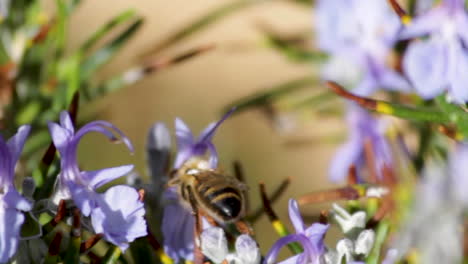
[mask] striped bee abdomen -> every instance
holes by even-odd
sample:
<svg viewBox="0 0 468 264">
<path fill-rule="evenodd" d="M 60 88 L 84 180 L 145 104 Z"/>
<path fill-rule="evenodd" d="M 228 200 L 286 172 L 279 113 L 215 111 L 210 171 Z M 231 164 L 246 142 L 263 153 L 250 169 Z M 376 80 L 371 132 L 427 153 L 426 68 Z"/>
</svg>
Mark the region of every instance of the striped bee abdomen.
<svg viewBox="0 0 468 264">
<path fill-rule="evenodd" d="M 205 206 L 209 208 L 216 213 L 216 216 L 220 217 L 224 221 L 228 222 L 234 220 L 240 216 L 242 209 L 242 203 L 243 205 L 242 197 L 239 191 L 235 188 L 228 186 L 218 186 L 222 188 L 201 188 L 199 195 L 201 199 Z"/>
</svg>

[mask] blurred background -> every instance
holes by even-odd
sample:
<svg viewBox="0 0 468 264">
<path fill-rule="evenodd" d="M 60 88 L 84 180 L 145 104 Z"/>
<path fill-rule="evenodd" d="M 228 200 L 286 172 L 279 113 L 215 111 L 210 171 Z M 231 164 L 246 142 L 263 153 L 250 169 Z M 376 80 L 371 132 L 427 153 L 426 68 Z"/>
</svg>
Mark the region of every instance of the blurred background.
<svg viewBox="0 0 468 264">
<path fill-rule="evenodd" d="M 135 145 L 135 153 L 131 157 L 122 145 L 111 144 L 100 135 L 86 136 L 80 147 L 80 161 L 84 169 L 94 169 L 127 163 L 136 163 L 136 171 L 146 179 L 145 144 L 148 130 L 155 121 L 164 121 L 173 132 L 175 118 L 180 117 L 188 124 L 195 134 L 199 133 L 207 124 L 218 119 L 226 107 L 239 99 L 287 82 L 305 78 L 318 78 L 319 65 L 306 62 L 296 63 L 267 44 L 265 31 L 284 37 L 305 36 L 307 48 L 313 49 L 313 11 L 309 5 L 296 1 L 251 1 L 205 0 L 193 1 L 173 0 L 169 1 L 151 0 L 130 1 L 126 0 L 108 0 L 81 2 L 70 18 L 67 52 L 77 49 L 99 26 L 126 9 L 131 8 L 144 18 L 143 26 L 104 67 L 95 75 L 98 80 L 103 80 L 134 66 L 155 58 L 172 57 L 197 47 L 214 44 L 214 48 L 197 56 L 154 73 L 126 88 L 110 94 L 92 103 L 82 103 L 79 115 L 97 114 L 96 118 L 110 121 L 126 133 Z M 291 177 L 292 183 L 275 207 L 281 219 L 288 223 L 287 200 L 312 191 L 331 187 L 327 173 L 329 162 L 339 144 L 346 136 L 343 120 L 325 111 L 319 112 L 311 107 L 304 107 L 299 111 L 285 112 L 271 119 L 261 110 L 246 111 L 229 118 L 219 129 L 214 139 L 219 153 L 221 166 L 232 175 L 232 162 L 237 159 L 243 166 L 253 209 L 260 205 L 258 183 L 264 181 L 271 192 L 286 177 Z M 177 32 L 217 9 L 242 2 L 239 7 L 180 41 L 164 46 L 164 41 Z M 265 216 L 255 224 L 255 230 L 266 243 L 261 243 L 262 251 L 266 252 L 277 236 Z M 329 206 L 324 204 L 300 208 L 303 214 L 308 216 L 307 221 L 311 222 L 320 210 Z M 323 87 L 316 85 L 305 85 L 301 92 L 312 93 L 323 91 Z M 46 1 L 45 5 L 54 10 L 54 5 Z M 298 93 L 296 99 L 301 99 L 304 94 Z M 335 105 L 341 101 L 334 100 Z"/>
</svg>

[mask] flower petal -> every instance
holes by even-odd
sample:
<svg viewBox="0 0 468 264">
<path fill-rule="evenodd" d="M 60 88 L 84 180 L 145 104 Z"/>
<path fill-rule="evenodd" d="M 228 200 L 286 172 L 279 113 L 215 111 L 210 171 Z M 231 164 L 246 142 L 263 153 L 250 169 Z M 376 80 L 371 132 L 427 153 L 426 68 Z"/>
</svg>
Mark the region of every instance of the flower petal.
<svg viewBox="0 0 468 264">
<path fill-rule="evenodd" d="M 129 173 L 134 167 L 134 165 L 124 165 L 116 167 L 101 169 L 102 170 L 90 171 L 82 172 L 83 177 L 87 179 L 92 189 L 96 189 L 108 183 Z"/>
<path fill-rule="evenodd" d="M 465 47 L 467 47 L 468 45 L 468 31 L 466 30 L 468 27 L 468 16 L 466 11 L 465 10 L 461 10 L 455 17 L 456 22 L 457 32 L 460 37 L 462 40 Z"/>
<path fill-rule="evenodd" d="M 297 201 L 293 199 L 290 199 L 289 202 L 288 210 L 289 212 L 289 216 L 290 220 L 294 227 L 296 231 L 296 233 L 303 233 L 305 229 L 304 223 L 303 221 L 299 210 Z"/>
<path fill-rule="evenodd" d="M 72 198 L 76 206 L 80 209 L 81 213 L 85 216 L 90 216 L 91 212 L 97 205 L 98 193 L 72 181 L 67 181 L 65 184 L 70 192 Z"/>
<path fill-rule="evenodd" d="M 114 132 L 120 136 L 120 140 L 124 143 L 131 152 L 135 152 L 133 146 L 130 140 L 122 131 L 112 124 L 106 121 L 93 121 L 80 128 L 73 139 L 77 141 L 86 134 L 90 132 L 97 132 L 103 134 L 107 137 L 112 140 L 117 140 L 117 137 L 112 133 Z"/>
<path fill-rule="evenodd" d="M 386 67 L 384 67 L 381 72 L 380 80 L 379 81 L 381 86 L 386 89 L 404 92 L 408 92 L 412 89 L 409 83 L 405 78 L 395 71 Z"/>
<path fill-rule="evenodd" d="M 357 138 L 352 138 L 340 148 L 335 155 L 331 162 L 330 168 L 329 169 L 329 173 L 331 181 L 338 182 L 345 180 L 348 174 L 349 170 L 352 165 L 360 165 L 356 163 L 358 163 L 363 150 L 363 142 Z"/>
<path fill-rule="evenodd" d="M 193 156 L 193 153 L 192 148 L 186 148 L 184 149 L 179 149 L 176 156 L 173 167 L 174 168 L 176 169 L 181 167 L 189 158 Z"/>
<path fill-rule="evenodd" d="M 448 65 L 447 56 L 448 56 L 445 44 L 443 42 L 436 40 L 431 40 L 427 41 L 413 42 L 409 47 L 403 59 L 403 67 L 408 77 L 416 89 L 419 95 L 427 99 L 435 97 L 446 89 L 448 84 L 447 75 L 447 69 Z"/>
<path fill-rule="evenodd" d="M 468 101 L 468 65 L 468 52 L 457 43 L 453 48 L 451 62 L 453 66 L 449 76 L 450 80 L 450 84 L 449 93 L 452 101 L 459 104 L 462 104 Z"/>
<path fill-rule="evenodd" d="M 300 235 L 292 234 L 283 237 L 276 241 L 275 243 L 265 256 L 265 264 L 271 264 L 276 263 L 277 256 L 282 248 L 288 244 L 297 241 Z"/>
<path fill-rule="evenodd" d="M 20 230 L 25 218 L 23 214 L 15 209 L 11 208 L 3 208 L 0 205 L 0 223 L 2 223 L 0 226 L 0 263 L 4 263 L 8 261 L 16 252 L 18 245 L 20 233 Z"/>
<path fill-rule="evenodd" d="M 70 116 L 69 112 L 65 111 L 62 111 L 60 114 L 60 124 L 62 127 L 63 128 L 69 130 L 73 135 L 74 133 L 74 126 Z"/>
<path fill-rule="evenodd" d="M 438 7 L 432 9 L 424 14 L 418 16 L 414 19 L 411 22 L 408 26 L 404 27 L 400 34 L 400 39 L 407 39 L 422 36 L 433 32 L 437 30 L 441 27 L 442 21 L 446 20 L 450 18 L 448 14 L 444 8 Z"/>
<path fill-rule="evenodd" d="M 145 219 L 144 220 L 145 211 L 143 203 L 139 199 L 139 195 L 136 190 L 127 186 L 120 185 L 109 188 L 104 194 L 99 194 L 98 205 L 92 212 L 91 217 L 93 227 L 97 233 L 103 233 L 105 240 L 119 247 L 124 252 L 128 247 L 130 242 L 134 241 L 137 238 L 147 235 L 147 227 Z"/>
<path fill-rule="evenodd" d="M 376 79 L 371 76 L 369 75 L 371 74 L 366 74 L 364 77 L 356 86 L 352 91 L 353 93 L 359 96 L 369 96 L 374 92 L 377 90 L 378 86 Z"/>
<path fill-rule="evenodd" d="M 318 40 L 318 46 L 325 51 L 335 52 L 344 46 L 345 40 L 354 39 L 356 35 L 357 22 L 353 16 L 349 15 L 349 10 L 352 9 L 352 1 L 344 0 L 321 0 L 317 2 L 315 12 L 316 16 L 316 20 L 315 22 Z"/>
<path fill-rule="evenodd" d="M 218 127 L 230 116 L 231 116 L 236 109 L 236 107 L 234 107 L 231 109 L 226 113 L 223 116 L 220 120 L 214 123 L 209 124 L 202 132 L 199 137 L 198 143 L 211 141 Z"/>
<path fill-rule="evenodd" d="M 321 253 L 320 254 L 324 253 L 325 249 L 325 246 L 323 241 L 325 237 L 325 235 L 328 230 L 330 226 L 331 225 L 327 225 L 319 223 L 314 223 L 304 231 L 306 235 L 315 247 L 317 252 Z"/>
<path fill-rule="evenodd" d="M 6 205 L 7 208 L 12 208 L 23 211 L 30 211 L 32 208 L 32 204 L 14 189 L 10 189 L 3 197 L 3 201 Z"/>
<path fill-rule="evenodd" d="M 288 244 L 296 241 L 300 242 L 304 249 L 304 253 L 300 254 L 301 258 L 305 256 L 305 259 L 314 260 L 318 259 L 319 255 L 315 250 L 312 244 L 304 235 L 300 234 L 292 234 L 283 237 L 276 241 L 276 242 L 272 247 L 265 257 L 265 264 L 277 263 L 276 260 L 278 254 L 282 247 L 286 246 Z M 288 262 L 283 263 L 291 263 L 288 258 Z M 308 263 L 307 261 L 303 263 Z"/>
<path fill-rule="evenodd" d="M 194 138 L 192 133 L 190 129 L 181 119 L 177 118 L 175 120 L 175 130 L 177 145 L 177 147 L 179 151 L 185 148 L 194 144 Z"/>
<path fill-rule="evenodd" d="M 21 126 L 20 126 L 16 134 L 8 140 L 7 144 L 10 152 L 11 156 L 12 167 L 14 168 L 19 158 L 25 143 L 26 139 L 30 133 L 31 127 L 30 125 L 23 125 Z"/>
<path fill-rule="evenodd" d="M 218 167 L 218 154 L 216 148 L 213 143 L 209 142 L 207 145 L 210 152 L 209 160 L 210 168 L 212 168 L 214 169 Z"/>
<path fill-rule="evenodd" d="M 63 128 L 59 125 L 53 122 L 49 122 L 48 124 L 49 132 L 52 138 L 52 140 L 55 146 L 63 156 L 64 154 L 64 148 L 68 145 L 69 141 L 73 136 L 73 134 L 68 130 Z"/>
<path fill-rule="evenodd" d="M 180 259 L 193 260 L 193 255 L 194 243 L 193 236 L 195 220 L 191 212 L 178 201 L 178 195 L 174 189 L 170 188 L 165 191 L 164 196 L 168 202 L 164 208 L 162 223 L 162 228 L 164 247 L 164 251 L 177 263 Z"/>
</svg>

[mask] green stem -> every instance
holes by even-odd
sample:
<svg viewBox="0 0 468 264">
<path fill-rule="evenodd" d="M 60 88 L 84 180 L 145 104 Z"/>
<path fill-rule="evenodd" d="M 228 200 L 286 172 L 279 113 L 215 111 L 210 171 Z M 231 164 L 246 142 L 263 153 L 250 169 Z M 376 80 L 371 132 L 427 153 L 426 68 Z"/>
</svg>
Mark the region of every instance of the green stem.
<svg viewBox="0 0 468 264">
<path fill-rule="evenodd" d="M 105 264 L 114 264 L 119 258 L 122 252 L 121 251 L 119 247 L 112 245 L 108 250 L 103 258 L 102 262 L 100 263 Z"/>
<path fill-rule="evenodd" d="M 392 103 L 383 101 L 377 101 L 377 109 L 370 109 L 379 113 L 386 114 L 410 120 L 419 121 L 439 123 L 445 124 L 450 123 L 450 120 L 445 113 L 429 109 L 415 108 L 407 106 Z"/>
<path fill-rule="evenodd" d="M 238 100 L 229 105 L 224 109 L 223 113 L 225 113 L 231 109 L 236 106 L 237 108 L 234 114 L 239 113 L 249 108 L 264 105 L 280 97 L 300 89 L 311 85 L 317 82 L 317 78 L 313 77 L 303 77 L 305 78 L 298 79 L 291 81 L 286 82 L 279 85 L 271 88 L 265 89 L 265 92 L 262 91 L 255 94 Z"/>
<path fill-rule="evenodd" d="M 429 148 L 430 144 L 433 134 L 433 132 L 430 125 L 428 124 L 421 124 L 420 128 L 419 129 L 419 145 L 417 155 L 414 160 L 415 169 L 419 172 L 421 171 L 421 170 L 424 166 L 425 159 L 424 159 L 427 152 Z"/>
<path fill-rule="evenodd" d="M 347 90 L 338 84 L 329 80 L 326 84 L 330 89 L 338 95 L 342 97 L 352 101 L 367 109 L 374 111 L 378 113 L 390 115 L 410 120 L 447 124 L 453 122 L 449 115 L 444 112 L 436 111 L 431 109 L 423 108 L 416 108 L 397 104 L 381 100 L 377 100 L 370 98 L 359 96 L 352 93 Z"/>
<path fill-rule="evenodd" d="M 376 264 L 380 263 L 379 261 L 381 253 L 382 248 L 387 237 L 389 230 L 390 225 L 388 221 L 382 220 L 384 221 L 381 221 L 377 228 L 376 233 L 376 238 L 374 244 L 374 245 L 369 256 L 366 261 L 366 264 Z"/>
<path fill-rule="evenodd" d="M 290 233 L 281 221 L 277 220 L 275 221 L 273 221 L 272 224 L 275 230 L 280 237 L 284 237 L 289 235 Z M 287 245 L 291 252 L 296 255 L 302 253 L 303 251 L 302 247 L 297 243 L 295 242 L 287 244 Z"/>
</svg>

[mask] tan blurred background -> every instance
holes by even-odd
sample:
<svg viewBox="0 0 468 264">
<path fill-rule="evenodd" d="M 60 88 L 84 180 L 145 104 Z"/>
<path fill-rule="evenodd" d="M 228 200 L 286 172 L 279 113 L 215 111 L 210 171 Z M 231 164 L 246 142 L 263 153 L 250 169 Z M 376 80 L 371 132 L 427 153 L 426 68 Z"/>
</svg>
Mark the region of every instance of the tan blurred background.
<svg viewBox="0 0 468 264">
<path fill-rule="evenodd" d="M 111 121 L 126 133 L 135 145 L 135 154 L 131 157 L 122 145 L 112 145 L 101 136 L 87 136 L 81 146 L 80 161 L 87 170 L 126 163 L 134 163 L 138 172 L 146 177 L 144 145 L 148 128 L 156 121 L 165 121 L 172 130 L 174 118 L 179 116 L 198 134 L 208 123 L 219 118 L 220 112 L 226 105 L 242 97 L 289 80 L 316 74 L 317 70 L 313 65 L 292 63 L 280 54 L 262 45 L 263 38 L 258 29 L 258 24 L 266 24 L 279 33 L 312 32 L 313 13 L 307 6 L 287 1 L 264 1 L 229 15 L 177 45 L 164 50 L 161 54 L 171 56 L 196 46 L 212 43 L 217 45 L 216 49 L 186 62 L 152 75 L 130 87 L 113 94 L 95 104 L 82 106 L 82 112 L 98 110 L 100 119 Z M 221 165 L 230 170 L 231 162 L 236 159 L 242 161 L 250 191 L 253 209 L 260 204 L 257 183 L 263 180 L 270 191 L 286 177 L 292 177 L 293 181 L 288 190 L 275 206 L 281 218 L 288 223 L 287 210 L 288 198 L 332 186 L 327 179 L 328 164 L 336 149 L 338 140 L 324 140 L 324 136 L 337 135 L 338 139 L 346 135 L 341 119 L 322 118 L 298 127 L 294 132 L 283 134 L 274 131 L 271 125 L 258 110 L 237 115 L 225 122 L 218 132 L 214 140 L 220 154 Z M 133 8 L 146 19 L 142 29 L 101 72 L 102 78 L 109 77 L 143 61 L 143 55 L 171 34 L 215 8 L 230 2 L 226 0 L 171 1 L 153 0 L 130 1 L 126 0 L 86 0 L 73 15 L 69 39 L 70 49 L 74 49 L 99 26 L 124 9 Z M 261 243 L 262 251 L 266 252 L 277 238 L 266 217 L 262 217 L 255 227 L 256 232 L 265 243 Z M 305 214 L 315 214 L 322 206 L 305 206 L 300 210 Z M 323 89 L 318 86 L 307 89 Z M 303 143 L 288 144 L 294 141 Z"/>
</svg>

